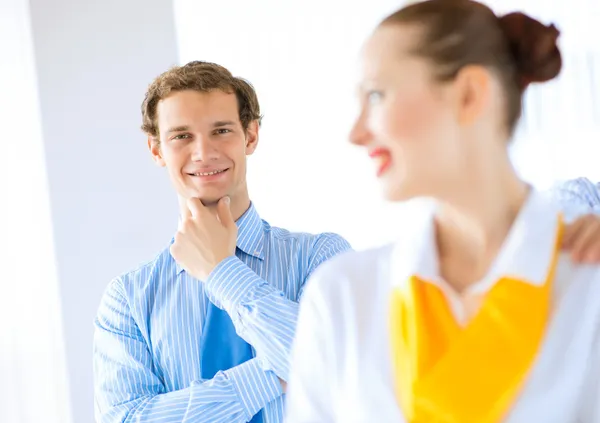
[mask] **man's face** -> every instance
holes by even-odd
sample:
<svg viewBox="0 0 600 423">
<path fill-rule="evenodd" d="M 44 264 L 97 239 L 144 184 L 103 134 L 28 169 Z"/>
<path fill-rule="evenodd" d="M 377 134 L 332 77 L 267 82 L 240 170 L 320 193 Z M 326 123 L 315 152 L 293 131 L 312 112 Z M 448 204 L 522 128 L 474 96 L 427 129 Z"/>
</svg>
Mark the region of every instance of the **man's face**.
<svg viewBox="0 0 600 423">
<path fill-rule="evenodd" d="M 157 106 L 158 142 L 149 138 L 149 148 L 156 162 L 167 169 L 171 181 L 179 196 L 183 198 L 197 197 L 207 206 L 215 203 L 224 196 L 230 196 L 233 202 L 239 196 L 247 196 L 246 173 L 246 156 L 254 153 L 258 140 L 258 123 L 253 121 L 245 132 L 239 118 L 238 105 L 236 95 L 217 90 L 206 92 L 187 90 L 173 93 L 159 102 Z"/>
</svg>

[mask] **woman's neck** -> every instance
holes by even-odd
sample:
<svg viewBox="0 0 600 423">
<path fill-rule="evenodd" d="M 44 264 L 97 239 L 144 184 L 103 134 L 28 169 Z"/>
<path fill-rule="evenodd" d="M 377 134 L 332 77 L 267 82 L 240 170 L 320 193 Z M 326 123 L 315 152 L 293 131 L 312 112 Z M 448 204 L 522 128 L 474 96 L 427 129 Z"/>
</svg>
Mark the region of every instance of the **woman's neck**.
<svg viewBox="0 0 600 423">
<path fill-rule="evenodd" d="M 517 216 L 529 193 L 529 186 L 520 180 L 509 165 L 509 169 L 500 169 L 496 172 L 490 172 L 489 168 L 479 174 L 470 174 L 469 180 L 460 191 L 443 200 L 435 218 L 437 243 L 440 266 L 440 274 L 456 291 L 461 292 L 485 276 L 501 248 Z"/>
</svg>

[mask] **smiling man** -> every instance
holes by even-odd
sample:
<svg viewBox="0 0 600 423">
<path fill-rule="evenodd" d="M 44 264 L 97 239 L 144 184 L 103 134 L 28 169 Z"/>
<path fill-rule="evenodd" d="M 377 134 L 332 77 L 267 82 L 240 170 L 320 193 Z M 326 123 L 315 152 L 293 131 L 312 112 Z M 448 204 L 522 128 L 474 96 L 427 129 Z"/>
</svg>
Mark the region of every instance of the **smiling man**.
<svg viewBox="0 0 600 423">
<path fill-rule="evenodd" d="M 148 134 L 148 147 L 155 162 L 166 170 L 179 199 L 180 209 L 179 229 L 172 242 L 152 261 L 113 280 L 104 294 L 95 324 L 94 358 L 96 418 L 99 422 L 282 422 L 283 401 L 288 371 L 288 357 L 294 334 L 300 296 L 307 278 L 322 262 L 351 247 L 338 235 L 293 233 L 270 225 L 261 218 L 250 200 L 246 180 L 246 158 L 257 149 L 261 115 L 255 91 L 249 83 L 233 76 L 224 67 L 204 62 L 194 62 L 164 72 L 150 86 L 142 106 L 143 130 Z"/>
<path fill-rule="evenodd" d="M 344 239 L 334 234 L 311 235 L 291 232 L 271 226 L 261 218 L 250 200 L 246 183 L 246 158 L 257 149 L 261 115 L 255 91 L 249 83 L 233 76 L 224 67 L 204 62 L 192 62 L 165 72 L 150 85 L 142 106 L 143 128 L 148 137 L 148 148 L 155 162 L 166 170 L 179 199 L 180 225 L 175 237 L 153 260 L 113 280 L 103 296 L 95 323 L 94 360 L 96 420 L 103 423 L 132 422 L 144 423 L 155 422 L 245 422 L 278 423 L 283 420 L 284 393 L 288 374 L 288 360 L 298 314 L 298 303 L 306 280 L 321 263 L 350 248 Z M 567 247 L 594 261 L 600 260 L 600 220 L 589 215 L 567 228 Z"/>
</svg>

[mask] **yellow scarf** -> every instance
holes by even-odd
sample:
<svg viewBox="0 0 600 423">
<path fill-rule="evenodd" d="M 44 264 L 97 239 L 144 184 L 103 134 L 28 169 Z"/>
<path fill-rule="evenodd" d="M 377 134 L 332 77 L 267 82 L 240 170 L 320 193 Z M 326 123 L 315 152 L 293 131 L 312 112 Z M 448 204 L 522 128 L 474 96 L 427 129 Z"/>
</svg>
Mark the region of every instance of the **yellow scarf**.
<svg viewBox="0 0 600 423">
<path fill-rule="evenodd" d="M 464 328 L 457 324 L 444 295 L 437 286 L 412 276 L 405 285 L 394 290 L 391 307 L 391 333 L 393 366 L 395 374 L 396 390 L 401 408 L 408 423 L 499 423 L 510 409 L 533 362 L 543 339 L 550 314 L 551 289 L 559 252 L 563 226 L 560 222 L 554 253 L 545 283 L 541 287 L 510 277 L 500 279 L 486 295 L 476 316 Z"/>
</svg>

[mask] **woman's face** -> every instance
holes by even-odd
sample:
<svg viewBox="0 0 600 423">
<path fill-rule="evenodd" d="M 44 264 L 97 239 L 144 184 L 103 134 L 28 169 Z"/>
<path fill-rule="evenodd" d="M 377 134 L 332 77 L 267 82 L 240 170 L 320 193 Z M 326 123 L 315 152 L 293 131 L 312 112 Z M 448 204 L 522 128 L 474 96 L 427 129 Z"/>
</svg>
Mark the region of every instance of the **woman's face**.
<svg viewBox="0 0 600 423">
<path fill-rule="evenodd" d="M 437 83 L 433 77 L 432 66 L 429 62 L 411 53 L 417 44 L 420 34 L 419 28 L 412 25 L 388 25 L 378 28 L 365 45 L 362 57 L 362 75 L 360 85 L 360 96 L 361 110 L 350 135 L 351 143 L 365 147 L 374 162 L 377 176 L 381 182 L 385 197 L 392 201 L 401 201 L 423 196 L 435 197 L 461 173 L 461 158 L 465 143 L 460 142 L 459 114 L 455 83 Z"/>
</svg>

